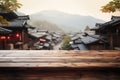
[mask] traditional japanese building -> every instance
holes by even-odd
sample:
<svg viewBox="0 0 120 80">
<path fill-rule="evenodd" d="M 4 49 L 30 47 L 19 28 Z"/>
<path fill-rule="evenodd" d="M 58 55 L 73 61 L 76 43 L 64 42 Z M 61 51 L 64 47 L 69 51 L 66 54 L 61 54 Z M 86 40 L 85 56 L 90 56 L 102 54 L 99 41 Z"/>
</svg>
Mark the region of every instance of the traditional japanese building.
<svg viewBox="0 0 120 80">
<path fill-rule="evenodd" d="M 95 27 L 90 30 L 94 30 L 96 33 L 96 34 L 104 36 L 108 38 L 109 45 L 110 45 L 109 49 L 116 49 L 120 50 L 120 16 L 112 16 L 111 19 L 112 20 L 105 23 L 96 23 L 96 27 Z"/>
<path fill-rule="evenodd" d="M 28 30 L 27 21 L 28 19 L 29 21 L 29 16 L 28 15 L 26 16 L 19 16 L 15 13 L 13 12 L 9 12 L 11 13 L 1 13 L 0 15 L 2 16 L 9 21 L 9 24 L 7 25 L 1 25 L 1 27 L 12 31 L 11 34 L 6 34 L 9 35 L 10 39 L 9 42 L 6 43 L 11 46 L 10 47 L 9 49 L 28 49 L 28 40 L 29 42 L 28 37 L 28 33 L 27 28 Z"/>
<path fill-rule="evenodd" d="M 111 19 L 111 21 L 101 24 L 96 24 L 96 27 L 91 30 L 95 30 L 96 34 L 98 34 L 104 36 L 108 38 L 108 41 L 110 45 L 110 49 L 120 49 L 120 16 L 112 16 Z"/>
<path fill-rule="evenodd" d="M 10 37 L 9 37 L 12 32 L 13 31 L 3 28 L 0 27 L 0 50 L 9 49 L 9 45 L 6 45 L 9 43 L 10 39 Z"/>
<path fill-rule="evenodd" d="M 14 12 L 10 12 L 8 13 L 0 13 L 0 16 L 4 17 L 6 20 L 11 21 L 18 18 L 18 15 Z"/>
<path fill-rule="evenodd" d="M 88 35 L 84 34 L 86 35 L 81 36 L 83 35 L 79 36 L 74 36 L 71 40 L 70 44 L 72 49 L 77 50 L 105 50 L 106 49 L 108 44 L 106 40 L 105 41 L 104 37 L 102 37 L 99 35 Z"/>
<path fill-rule="evenodd" d="M 107 49 L 108 44 L 104 37 L 103 37 L 99 35 L 89 35 L 85 37 L 80 40 L 85 44 L 83 45 L 86 45 L 89 50 L 103 50 Z"/>
<path fill-rule="evenodd" d="M 29 38 L 30 42 L 29 40 L 29 45 L 31 49 L 43 50 L 47 50 L 52 49 L 51 42 L 52 44 L 52 37 L 48 31 L 46 30 L 37 30 L 34 32 L 29 32 Z"/>
<path fill-rule="evenodd" d="M 101 32 L 102 33 L 106 36 L 109 37 L 110 47 L 112 49 L 120 48 L 120 16 L 112 16 L 111 21 L 107 22 L 101 25 L 103 26 L 99 29 Z"/>
<path fill-rule="evenodd" d="M 95 27 L 91 28 L 91 31 L 94 31 L 96 35 L 100 35 L 101 33 L 99 29 L 101 28 L 103 23 L 97 23 L 96 22 Z"/>
</svg>

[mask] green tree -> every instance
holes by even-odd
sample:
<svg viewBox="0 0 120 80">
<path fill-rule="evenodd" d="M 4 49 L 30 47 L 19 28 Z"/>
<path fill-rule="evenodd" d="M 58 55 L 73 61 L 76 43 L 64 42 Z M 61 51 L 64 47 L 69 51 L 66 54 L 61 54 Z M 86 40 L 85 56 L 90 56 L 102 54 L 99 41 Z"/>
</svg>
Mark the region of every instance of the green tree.
<svg viewBox="0 0 120 80">
<path fill-rule="evenodd" d="M 22 4 L 21 4 L 16 0 L 0 0 L 0 13 L 5 13 L 14 11 L 18 11 L 16 10 L 22 6 Z M 8 24 L 8 21 L 1 16 L 0 17 L 0 25 Z"/>
<path fill-rule="evenodd" d="M 0 17 L 0 25 L 8 25 L 10 23 L 8 21 L 1 16 Z"/>
<path fill-rule="evenodd" d="M 22 6 L 22 4 L 21 4 L 16 0 L 0 0 L 0 12 L 7 12 L 18 11 L 16 10 Z"/>
<path fill-rule="evenodd" d="M 108 13 L 112 12 L 116 12 L 114 11 L 119 10 L 120 12 L 120 0 L 113 0 L 111 1 L 107 4 L 103 6 L 102 7 L 101 11 L 104 12 L 108 12 Z"/>
<path fill-rule="evenodd" d="M 69 43 L 71 39 L 70 36 L 64 36 L 62 48 L 64 50 L 70 50 L 71 49 Z"/>
<path fill-rule="evenodd" d="M 85 31 L 90 31 L 90 27 L 88 26 L 86 26 Z"/>
</svg>

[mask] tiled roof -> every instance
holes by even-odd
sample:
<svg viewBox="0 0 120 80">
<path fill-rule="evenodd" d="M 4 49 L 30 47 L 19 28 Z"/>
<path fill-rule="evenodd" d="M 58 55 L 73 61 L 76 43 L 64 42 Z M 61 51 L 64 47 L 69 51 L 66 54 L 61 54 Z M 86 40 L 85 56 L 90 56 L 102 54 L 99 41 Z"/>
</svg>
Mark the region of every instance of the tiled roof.
<svg viewBox="0 0 120 80">
<path fill-rule="evenodd" d="M 76 50 L 88 50 L 86 46 L 82 43 L 80 44 L 72 44 L 71 46 L 74 50 L 78 49 Z"/>
<path fill-rule="evenodd" d="M 9 26 L 22 27 L 24 26 L 25 22 L 26 21 L 14 21 L 10 22 L 10 25 Z"/>
<path fill-rule="evenodd" d="M 119 19 L 120 21 L 120 16 L 113 16 L 112 15 L 111 20 L 114 20 Z"/>
<path fill-rule="evenodd" d="M 91 28 L 91 30 L 96 30 L 100 28 L 101 28 L 103 23 L 97 23 L 96 22 L 95 27 Z"/>
<path fill-rule="evenodd" d="M 57 34 L 52 34 L 53 38 L 54 37 L 60 38 L 61 36 Z"/>
<path fill-rule="evenodd" d="M 78 47 L 77 44 L 72 44 L 71 46 L 73 49 Z"/>
<path fill-rule="evenodd" d="M 112 16 L 111 19 L 112 20 L 105 23 L 96 23 L 95 27 L 91 28 L 91 30 L 98 30 L 96 29 L 102 30 L 109 29 L 115 26 L 120 25 L 120 16 Z"/>
<path fill-rule="evenodd" d="M 82 43 L 81 39 L 78 39 L 74 41 L 75 44 Z"/>
<path fill-rule="evenodd" d="M 32 36 L 38 38 L 43 37 L 47 35 L 46 33 L 28 33 Z"/>
<path fill-rule="evenodd" d="M 86 46 L 83 44 L 78 44 L 79 51 L 80 50 L 88 50 Z"/>
<path fill-rule="evenodd" d="M 72 42 L 74 40 L 80 39 L 80 36 L 75 36 L 71 38 Z"/>
<path fill-rule="evenodd" d="M 38 28 L 37 32 L 43 32 L 48 33 L 48 30 L 39 30 Z"/>
<path fill-rule="evenodd" d="M 10 13 L 0 13 L 0 16 L 2 16 L 9 21 L 14 19 L 18 18 L 17 14 L 13 12 L 8 12 Z"/>
<path fill-rule="evenodd" d="M 26 27 L 24 26 L 26 22 L 27 21 L 11 21 L 10 20 L 9 25 L 5 25 L 1 26 L 6 28 L 7 27 Z"/>
<path fill-rule="evenodd" d="M 108 41 L 104 39 L 106 39 L 106 37 L 98 35 L 89 35 L 85 37 L 80 40 L 85 44 L 90 44 L 95 42 L 99 40 L 104 41 L 102 42 L 108 43 Z"/>
<path fill-rule="evenodd" d="M 88 44 L 98 41 L 99 39 L 88 36 L 86 37 L 85 37 L 81 39 L 84 44 Z"/>
<path fill-rule="evenodd" d="M 120 26 L 120 19 L 115 19 L 117 20 L 114 20 L 104 23 L 100 29 L 102 30 L 103 29 L 110 28 L 116 26 L 115 24 L 119 24 Z"/>
<path fill-rule="evenodd" d="M 52 40 L 52 36 L 49 35 L 45 37 L 47 40 Z"/>
<path fill-rule="evenodd" d="M 112 16 L 111 19 L 112 20 L 100 25 L 101 27 L 98 29 L 103 30 L 109 29 L 115 26 L 120 25 L 120 16 Z"/>
<path fill-rule="evenodd" d="M 2 28 L 0 26 L 0 34 L 7 34 L 12 32 L 13 31 L 8 29 Z"/>
<path fill-rule="evenodd" d="M 25 15 L 23 16 L 18 16 L 17 20 L 29 20 L 29 18 L 30 20 L 29 15 Z"/>
</svg>

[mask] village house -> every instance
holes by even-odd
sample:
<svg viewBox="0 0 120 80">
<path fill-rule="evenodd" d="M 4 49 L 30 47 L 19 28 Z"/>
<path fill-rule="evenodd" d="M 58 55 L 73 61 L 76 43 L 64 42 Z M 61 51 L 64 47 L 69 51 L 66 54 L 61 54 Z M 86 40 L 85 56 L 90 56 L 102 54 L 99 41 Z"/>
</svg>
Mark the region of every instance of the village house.
<svg viewBox="0 0 120 80">
<path fill-rule="evenodd" d="M 61 42 L 62 40 L 61 34 L 53 32 L 50 32 L 46 30 L 32 29 L 34 30 L 30 30 L 29 33 L 29 45 L 31 49 L 44 50 L 52 50 L 54 46 Z"/>
<path fill-rule="evenodd" d="M 104 36 L 108 38 L 108 41 L 110 45 L 110 49 L 120 49 L 120 16 L 112 16 L 111 19 L 111 21 L 101 24 L 96 24 L 96 27 L 93 29 L 91 30 L 94 30 L 96 33 L 97 34 Z"/>
<path fill-rule="evenodd" d="M 103 37 L 99 35 L 89 35 L 85 37 L 80 40 L 86 45 L 89 50 L 105 50 L 106 49 L 108 45 L 107 42 L 104 37 Z"/>
<path fill-rule="evenodd" d="M 52 42 L 52 37 L 47 30 L 35 30 L 37 29 L 34 30 L 29 32 L 29 45 L 31 49 L 38 49 L 36 50 L 48 49 L 46 50 L 52 49 L 51 40 Z"/>
<path fill-rule="evenodd" d="M 9 36 L 12 31 L 4 28 L 0 27 L 0 50 L 9 49 L 9 47 L 7 45 L 8 41 L 9 43 L 10 37 Z"/>
<path fill-rule="evenodd" d="M 77 50 L 87 50 L 86 46 L 83 44 L 82 43 L 81 38 L 83 38 L 83 37 L 82 33 L 76 33 L 76 34 L 71 36 L 71 41 L 69 43 L 72 49 Z"/>
<path fill-rule="evenodd" d="M 52 42 L 55 44 L 57 44 L 61 42 L 62 40 L 62 34 L 61 33 L 53 32 L 52 34 L 51 32 L 52 38 Z"/>
<path fill-rule="evenodd" d="M 107 46 L 107 41 L 104 40 L 104 37 L 102 37 L 99 35 L 88 35 L 86 32 L 83 36 L 83 34 L 76 35 L 73 37 L 71 39 L 70 45 L 72 49 L 77 50 L 105 50 Z"/>
<path fill-rule="evenodd" d="M 112 49 L 120 49 L 120 15 L 119 17 L 117 16 L 112 16 L 111 21 L 104 23 L 100 29 L 101 33 L 102 31 L 104 35 L 105 33 L 105 36 L 109 37 L 110 47 Z"/>
<path fill-rule="evenodd" d="M 28 15 L 26 16 L 19 16 L 15 13 L 13 12 L 9 12 L 11 13 L 0 13 L 1 17 L 2 16 L 9 21 L 9 24 L 7 25 L 1 25 L 2 28 L 7 29 L 13 31 L 11 33 L 6 35 L 7 36 L 9 36 L 9 41 L 6 41 L 5 43 L 9 48 L 6 47 L 6 49 L 11 49 L 9 50 L 18 49 L 28 49 L 28 29 L 27 31 L 28 27 L 27 24 L 27 20 L 29 20 L 29 16 Z M 1 46 L 3 46 L 2 44 Z"/>
<path fill-rule="evenodd" d="M 96 35 L 102 35 L 100 32 L 99 28 L 101 27 L 103 23 L 97 23 L 96 22 L 95 27 L 91 28 L 90 30 L 95 32 Z"/>
</svg>

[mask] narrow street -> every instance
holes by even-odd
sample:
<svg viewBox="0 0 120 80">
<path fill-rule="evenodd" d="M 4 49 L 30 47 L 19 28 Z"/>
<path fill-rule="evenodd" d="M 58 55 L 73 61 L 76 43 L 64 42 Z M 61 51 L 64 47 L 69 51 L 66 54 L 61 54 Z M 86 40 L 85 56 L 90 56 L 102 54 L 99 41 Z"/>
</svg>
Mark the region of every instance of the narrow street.
<svg viewBox="0 0 120 80">
<path fill-rule="evenodd" d="M 54 46 L 53 50 L 60 50 L 61 46 L 62 48 L 63 41 Z"/>
</svg>

